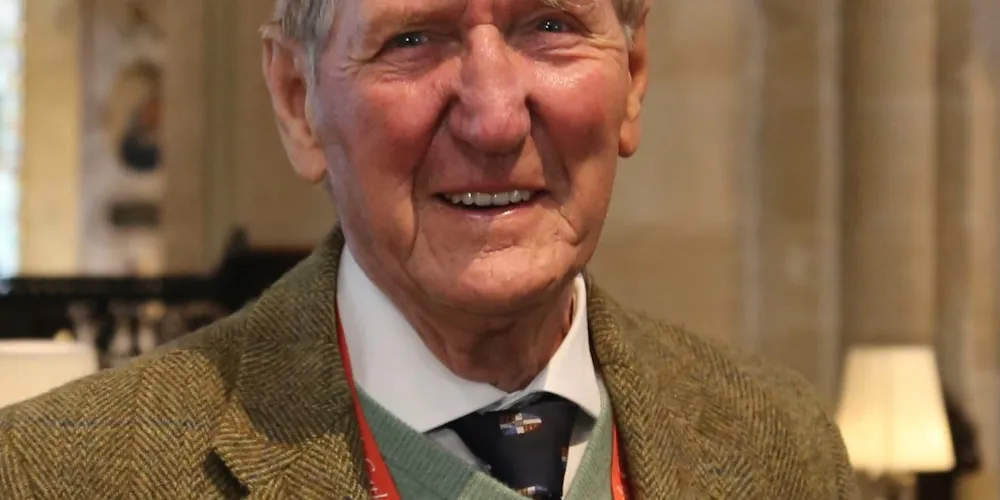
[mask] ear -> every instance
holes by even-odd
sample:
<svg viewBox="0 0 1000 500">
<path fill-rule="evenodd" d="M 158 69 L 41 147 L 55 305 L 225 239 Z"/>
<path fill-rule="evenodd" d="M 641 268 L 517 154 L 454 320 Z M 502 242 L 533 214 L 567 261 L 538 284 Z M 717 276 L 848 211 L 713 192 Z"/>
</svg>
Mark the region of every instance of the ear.
<svg viewBox="0 0 1000 500">
<path fill-rule="evenodd" d="M 620 131 L 619 144 L 619 155 L 624 158 L 631 157 L 637 150 L 641 136 L 641 129 L 640 116 L 643 102 L 648 86 L 648 45 L 646 27 L 646 19 L 650 4 L 646 2 L 640 20 L 636 25 L 633 34 L 633 43 L 629 51 L 628 57 L 630 77 L 630 87 L 626 105 L 626 115 Z"/>
<path fill-rule="evenodd" d="M 287 39 L 276 24 L 270 24 L 262 28 L 261 33 L 263 41 L 262 62 L 263 73 L 270 95 L 280 137 L 289 159 L 298 176 L 313 184 L 320 182 L 326 174 L 326 162 L 324 153 L 316 134 L 309 105 L 309 67 L 306 63 L 304 52 L 298 44 Z"/>
</svg>

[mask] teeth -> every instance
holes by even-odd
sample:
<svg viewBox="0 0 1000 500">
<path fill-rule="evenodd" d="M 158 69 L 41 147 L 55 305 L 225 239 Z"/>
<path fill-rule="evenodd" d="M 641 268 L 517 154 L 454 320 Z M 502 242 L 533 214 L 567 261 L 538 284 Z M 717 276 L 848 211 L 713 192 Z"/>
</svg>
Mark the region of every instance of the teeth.
<svg viewBox="0 0 1000 500">
<path fill-rule="evenodd" d="M 510 203 L 510 193 L 498 193 L 493 195 L 492 196 L 492 204 L 496 206 L 504 206 Z"/>
<path fill-rule="evenodd" d="M 493 193 L 471 192 L 446 195 L 445 198 L 455 205 L 486 207 L 497 206 L 503 206 L 530 201 L 534 194 L 532 191 L 520 190 L 508 191 L 510 192 Z"/>
</svg>

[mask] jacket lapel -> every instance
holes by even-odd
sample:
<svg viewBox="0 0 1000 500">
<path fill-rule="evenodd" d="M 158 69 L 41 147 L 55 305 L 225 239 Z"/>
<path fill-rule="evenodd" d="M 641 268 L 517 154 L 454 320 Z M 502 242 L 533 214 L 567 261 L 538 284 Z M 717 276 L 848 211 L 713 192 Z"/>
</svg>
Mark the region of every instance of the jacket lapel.
<svg viewBox="0 0 1000 500">
<path fill-rule="evenodd" d="M 627 476 L 633 499 L 689 498 L 710 499 L 728 499 L 726 485 L 713 479 L 718 476 L 710 462 L 692 461 L 692 457 L 709 457 L 715 454 L 699 436 L 699 425 L 704 397 L 692 368 L 698 361 L 663 348 L 665 336 L 671 334 L 654 322 L 640 320 L 632 313 L 628 313 L 588 279 L 588 306 L 589 326 L 595 358 L 609 391 L 626 463 Z"/>
<path fill-rule="evenodd" d="M 213 444 L 216 453 L 253 498 L 310 498 L 363 499 L 367 497 L 361 444 L 349 386 L 344 376 L 336 334 L 335 291 L 340 254 L 344 244 L 342 233 L 337 229 L 319 249 L 266 292 L 231 331 L 240 356 L 235 386 L 220 420 Z"/>
</svg>

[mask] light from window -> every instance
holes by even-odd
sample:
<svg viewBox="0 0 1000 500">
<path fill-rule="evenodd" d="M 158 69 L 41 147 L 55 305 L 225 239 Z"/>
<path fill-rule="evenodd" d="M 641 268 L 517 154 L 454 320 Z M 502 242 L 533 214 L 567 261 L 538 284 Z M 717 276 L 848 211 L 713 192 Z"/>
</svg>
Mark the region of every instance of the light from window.
<svg viewBox="0 0 1000 500">
<path fill-rule="evenodd" d="M 14 275 L 17 271 L 19 256 L 19 223 L 19 167 L 21 154 L 22 58 L 22 0 L 0 0 L 0 278 Z"/>
</svg>

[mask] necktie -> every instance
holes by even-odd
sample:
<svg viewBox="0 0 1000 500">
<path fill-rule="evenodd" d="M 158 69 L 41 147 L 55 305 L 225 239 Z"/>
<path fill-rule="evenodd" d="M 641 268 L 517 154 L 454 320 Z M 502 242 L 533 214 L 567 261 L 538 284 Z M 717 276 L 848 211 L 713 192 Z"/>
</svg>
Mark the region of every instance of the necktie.
<svg viewBox="0 0 1000 500">
<path fill-rule="evenodd" d="M 530 403 L 507 410 L 471 414 L 452 422 L 448 427 L 457 433 L 471 452 L 486 464 L 494 477 L 522 495 L 538 500 L 561 499 L 568 449 L 578 408 L 575 404 L 553 395 L 546 394 Z"/>
</svg>

